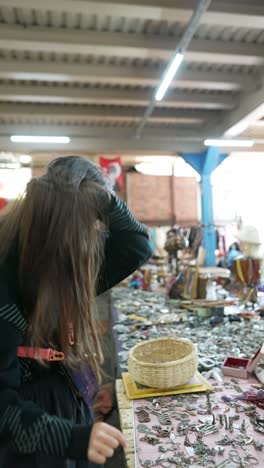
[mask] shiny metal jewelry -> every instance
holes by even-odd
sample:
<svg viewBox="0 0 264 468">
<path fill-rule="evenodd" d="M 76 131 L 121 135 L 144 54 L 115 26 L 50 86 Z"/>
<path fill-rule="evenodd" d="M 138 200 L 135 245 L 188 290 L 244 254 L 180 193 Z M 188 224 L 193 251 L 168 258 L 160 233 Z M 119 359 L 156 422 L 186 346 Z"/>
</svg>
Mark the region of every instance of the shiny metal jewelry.
<svg viewBox="0 0 264 468">
<path fill-rule="evenodd" d="M 254 440 L 253 442 L 254 448 L 258 451 L 262 451 L 262 449 L 264 446 L 264 444 L 258 441 Z"/>
<path fill-rule="evenodd" d="M 234 419 L 231 417 L 229 417 L 229 429 L 230 433 L 233 433 L 234 431 Z"/>
<path fill-rule="evenodd" d="M 232 439 L 230 439 L 228 435 L 223 436 L 220 440 L 215 443 L 218 445 L 223 446 L 227 446 L 232 444 Z"/>
<path fill-rule="evenodd" d="M 148 443 L 149 445 L 153 445 L 154 446 L 158 444 L 160 444 L 160 440 L 156 437 L 151 435 L 146 434 L 145 436 L 139 439 L 140 441 Z"/>
<path fill-rule="evenodd" d="M 136 412 L 138 419 L 139 422 L 141 423 L 150 422 L 150 417 L 147 411 L 146 411 L 142 409 L 138 412 Z"/>
<path fill-rule="evenodd" d="M 176 435 L 172 432 L 171 432 L 169 437 L 170 441 L 172 444 L 176 444 Z"/>
<path fill-rule="evenodd" d="M 228 424 L 228 420 L 226 415 L 224 415 L 225 430 L 228 430 L 229 426 Z"/>
<path fill-rule="evenodd" d="M 225 448 L 220 446 L 215 446 L 215 450 L 217 455 L 222 456 L 223 456 L 225 452 Z"/>
<path fill-rule="evenodd" d="M 247 433 L 246 432 L 246 422 L 244 419 L 240 427 L 240 432 L 243 434 Z"/>
<path fill-rule="evenodd" d="M 138 424 L 136 428 L 139 433 L 146 433 L 150 431 L 149 427 L 145 424 Z"/>
<path fill-rule="evenodd" d="M 212 406 L 210 398 L 210 393 L 208 393 L 206 394 L 207 404 L 208 414 L 212 414 Z"/>
<path fill-rule="evenodd" d="M 170 452 L 174 452 L 180 448 L 180 444 L 178 443 L 174 444 L 174 445 L 170 447 L 166 447 L 162 445 L 158 447 L 159 452 L 164 453 Z"/>
<path fill-rule="evenodd" d="M 230 460 L 229 458 L 225 460 L 219 464 L 216 465 L 216 468 L 230 468 Z"/>
<path fill-rule="evenodd" d="M 257 458 L 251 455 L 245 455 L 245 457 L 241 457 L 238 452 L 239 451 L 232 449 L 234 450 L 230 450 L 229 455 L 230 460 L 242 467 L 243 467 L 247 465 L 253 466 L 258 464 L 259 463 Z"/>
<path fill-rule="evenodd" d="M 165 425 L 167 426 L 172 424 L 171 418 L 170 417 L 168 413 L 165 413 L 161 414 L 156 414 L 160 423 L 160 424 Z"/>
<path fill-rule="evenodd" d="M 186 435 L 184 441 L 184 446 L 189 447 L 193 446 L 192 445 L 192 444 L 188 436 L 189 435 Z"/>
</svg>

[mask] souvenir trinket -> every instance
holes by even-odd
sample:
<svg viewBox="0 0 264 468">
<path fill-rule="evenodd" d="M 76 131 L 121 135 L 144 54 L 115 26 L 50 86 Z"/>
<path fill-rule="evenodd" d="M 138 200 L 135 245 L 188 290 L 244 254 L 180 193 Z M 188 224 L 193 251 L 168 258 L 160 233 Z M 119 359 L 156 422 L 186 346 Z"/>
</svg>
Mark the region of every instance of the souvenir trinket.
<svg viewBox="0 0 264 468">
<path fill-rule="evenodd" d="M 220 439 L 220 440 L 215 443 L 218 445 L 223 446 L 227 446 L 232 444 L 232 440 L 226 435 L 224 436 Z"/>
<path fill-rule="evenodd" d="M 254 446 L 257 451 L 262 451 L 262 450 L 264 446 L 264 444 L 258 441 L 255 441 L 254 439 L 253 444 Z"/>
<path fill-rule="evenodd" d="M 244 457 L 240 456 L 239 452 L 236 450 L 233 449 L 229 451 L 229 457 L 231 461 L 243 467 L 244 466 L 249 465 L 251 466 L 258 465 L 258 459 L 253 456 L 249 454 L 245 455 Z"/>
<path fill-rule="evenodd" d="M 168 425 L 167 426 L 172 424 L 172 422 L 169 415 L 167 414 L 169 413 L 164 413 L 162 414 L 157 414 L 157 416 L 159 420 L 160 424 L 164 425 Z"/>
<path fill-rule="evenodd" d="M 142 441 L 154 446 L 160 443 L 160 440 L 156 437 L 149 435 L 146 434 L 144 437 L 140 438 L 140 441 Z"/>
<path fill-rule="evenodd" d="M 147 425 L 143 424 L 138 424 L 137 427 L 137 431 L 141 433 L 145 433 L 149 432 L 149 429 Z"/>
<path fill-rule="evenodd" d="M 189 435 L 186 435 L 184 441 L 184 446 L 189 447 L 193 446 L 192 445 L 192 444 L 188 436 Z"/>
<path fill-rule="evenodd" d="M 149 414 L 144 410 L 142 408 L 138 413 L 137 411 L 137 416 L 140 423 L 150 422 L 150 418 Z"/>
<path fill-rule="evenodd" d="M 157 426 L 152 426 L 153 432 L 154 430 L 157 434 L 156 435 L 161 438 L 165 438 L 170 436 L 170 430 L 165 429 L 160 426 L 155 425 Z"/>
<path fill-rule="evenodd" d="M 169 437 L 170 441 L 172 444 L 176 444 L 176 435 L 172 432 L 171 432 Z"/>
</svg>

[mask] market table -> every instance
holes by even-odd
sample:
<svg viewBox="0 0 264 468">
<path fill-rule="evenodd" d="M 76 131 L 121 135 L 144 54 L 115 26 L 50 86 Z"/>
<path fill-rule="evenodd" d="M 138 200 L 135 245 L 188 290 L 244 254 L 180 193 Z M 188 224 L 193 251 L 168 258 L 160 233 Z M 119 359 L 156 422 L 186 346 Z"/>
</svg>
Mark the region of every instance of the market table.
<svg viewBox="0 0 264 468">
<path fill-rule="evenodd" d="M 125 456 L 127 468 L 135 468 L 134 440 L 133 417 L 133 405 L 132 401 L 127 398 L 122 380 L 118 379 L 116 382 L 116 392 L 118 407 L 121 429 L 126 438 L 128 443 L 128 447 L 125 451 Z"/>
<path fill-rule="evenodd" d="M 162 466 L 158 463 L 150 464 L 160 457 L 174 456 L 171 454 L 161 453 L 160 446 L 149 445 L 145 442 L 141 442 L 144 434 L 137 430 L 139 426 L 144 426 L 144 424 L 138 424 L 138 411 L 143 403 L 161 405 L 165 402 L 176 403 L 176 420 L 171 410 L 173 430 L 175 449 L 178 445 L 174 457 L 178 452 L 179 462 L 169 463 L 164 460 L 164 466 L 191 467 L 205 466 L 204 459 L 208 460 L 208 466 L 232 468 L 240 466 L 264 468 L 264 436 L 254 424 L 252 418 L 252 405 L 244 401 L 232 399 L 240 390 L 240 384 L 243 390 L 258 391 L 253 389 L 262 386 L 254 379 L 247 381 L 241 379 L 235 382 L 227 377 L 220 390 L 216 385 L 215 392 L 197 394 L 179 395 L 170 401 L 170 397 L 158 397 L 154 399 L 132 401 L 127 398 L 122 380 L 116 380 L 116 389 L 121 428 L 128 442 L 128 447 L 125 451 L 126 468 Z M 195 416 L 190 412 L 192 415 L 187 423 L 191 425 L 195 422 L 197 427 L 211 424 L 212 418 L 215 422 L 211 425 L 217 430 L 209 433 L 190 429 L 184 432 L 185 418 L 181 420 L 181 415 L 185 415 L 191 400 L 196 407 Z M 208 455 L 199 453 L 197 458 L 194 452 L 195 447 L 200 443 L 200 449 L 208 449 Z M 159 443 L 163 447 L 169 447 L 170 440 L 169 437 L 160 439 Z M 232 453 L 235 460 L 240 458 L 245 464 L 229 462 Z M 151 413 L 149 427 L 153 424 L 156 417 Z M 230 396 L 230 401 L 221 399 L 227 392 Z M 263 422 L 263 410 L 257 409 L 258 413 Z M 188 462 L 188 457 L 196 457 L 196 462 Z M 232 428 L 224 426 L 232 419 Z M 167 426 L 162 426 L 162 430 L 170 428 Z M 199 435 L 203 435 L 199 442 Z M 210 423 L 205 423 L 209 419 Z M 207 411 L 209 403 L 209 412 Z"/>
<path fill-rule="evenodd" d="M 169 304 L 165 296 L 160 294 L 116 289 L 113 295 L 116 317 L 114 329 L 116 335 L 118 356 L 121 372 L 127 372 L 127 361 L 129 349 L 137 343 L 153 338 L 173 336 L 179 336 L 190 340 L 198 346 L 199 362 L 199 369 L 206 378 L 207 371 L 203 363 L 204 358 L 211 358 L 216 368 L 220 369 L 227 355 L 240 358 L 253 357 L 256 351 L 263 341 L 264 333 L 264 321 L 257 317 L 251 320 L 244 319 L 230 320 L 228 316 L 220 317 L 219 323 L 210 317 L 199 316 L 196 312 L 180 309 L 178 304 Z M 232 462 L 232 465 L 219 465 L 220 461 L 229 456 L 230 451 L 239 449 L 241 458 L 241 447 L 235 444 L 247 441 L 246 449 L 253 457 L 252 464 L 246 463 L 246 468 L 253 466 L 264 468 L 264 446 L 262 452 L 257 450 L 254 443 L 264 443 L 264 417 L 261 416 L 260 426 L 256 432 L 251 420 L 246 422 L 246 434 L 243 433 L 243 419 L 249 417 L 242 408 L 239 420 L 235 419 L 237 408 L 240 413 L 240 399 L 247 391 L 258 392 L 262 390 L 247 387 L 247 380 L 237 383 L 227 381 L 231 379 L 226 377 L 223 385 L 219 382 L 217 391 L 212 393 L 211 399 L 213 406 L 217 408 L 217 400 L 220 400 L 220 408 L 215 410 L 218 432 L 213 436 L 206 434 L 204 441 L 210 451 L 218 449 L 218 444 L 223 436 L 223 426 L 220 421 L 227 413 L 228 419 L 234 419 L 234 434 L 228 431 L 229 445 L 225 450 L 224 458 L 217 454 L 216 458 L 217 464 L 207 464 L 207 468 L 214 466 L 221 468 L 235 468 L 239 465 Z M 141 442 L 144 433 L 139 432 L 140 421 L 136 413 L 138 405 L 148 405 L 153 407 L 153 398 L 148 401 L 142 399 L 135 402 L 127 399 L 122 380 L 116 380 L 116 388 L 121 427 L 128 441 L 128 448 L 125 452 L 127 468 L 161 466 L 152 462 L 158 459 L 160 449 L 158 445 L 154 447 L 146 442 Z M 198 426 L 203 418 L 209 420 L 209 425 L 213 425 L 211 413 L 203 412 L 203 408 L 206 404 L 206 394 L 202 393 L 196 400 L 191 397 L 178 397 L 178 402 L 172 399 L 172 405 L 181 407 L 179 411 L 174 409 L 176 413 L 186 413 L 186 407 L 195 406 L 195 417 L 190 416 L 190 424 Z M 170 427 L 176 435 L 177 442 L 181 447 L 178 451 L 185 452 L 180 457 L 186 458 L 191 449 L 184 445 L 184 435 L 177 433 L 178 425 L 177 414 Z M 150 415 L 150 431 L 159 424 L 158 417 Z M 197 445 L 197 432 L 190 430 L 190 438 L 192 445 Z M 165 462 L 164 467 L 189 467 L 188 463 L 175 465 Z M 141 462 L 137 451 L 135 461 L 135 443 L 140 450 Z M 225 395 L 231 398 L 231 403 L 221 401 Z M 263 463 L 258 461 L 259 457 L 263 457 Z M 216 388 L 218 381 L 213 381 Z M 201 441 L 200 448 L 204 449 Z M 241 384 L 242 391 L 238 390 Z"/>
</svg>

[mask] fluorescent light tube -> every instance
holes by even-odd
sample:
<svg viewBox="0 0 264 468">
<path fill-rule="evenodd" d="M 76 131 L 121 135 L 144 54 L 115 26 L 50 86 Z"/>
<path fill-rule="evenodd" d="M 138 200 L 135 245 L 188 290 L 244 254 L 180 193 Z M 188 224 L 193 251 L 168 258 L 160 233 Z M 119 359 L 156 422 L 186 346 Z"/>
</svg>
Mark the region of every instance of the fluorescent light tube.
<svg viewBox="0 0 264 468">
<path fill-rule="evenodd" d="M 150 163 L 146 162 L 147 163 L 140 163 L 135 165 L 136 171 L 146 175 L 165 176 L 171 176 L 173 172 L 173 165 L 165 162 L 161 163 L 161 162 L 154 163 Z"/>
<path fill-rule="evenodd" d="M 252 147 L 256 141 L 252 140 L 241 140 L 223 139 L 207 139 L 204 141 L 204 145 L 207 146 L 227 147 Z"/>
<path fill-rule="evenodd" d="M 30 164 L 32 161 L 32 157 L 29 155 L 21 155 L 19 158 L 21 163 L 24 164 Z"/>
<path fill-rule="evenodd" d="M 11 142 L 39 143 L 48 143 L 63 144 L 67 144 L 71 141 L 69 137 L 60 136 L 62 137 L 52 136 L 34 136 L 18 135 L 14 135 L 10 137 Z"/>
<path fill-rule="evenodd" d="M 264 116 L 264 103 L 259 106 L 253 111 L 251 112 L 231 127 L 225 132 L 224 136 L 231 137 L 236 136 L 240 134 L 248 128 L 248 126 L 254 122 L 258 121 L 260 119 Z"/>
<path fill-rule="evenodd" d="M 155 96 L 156 101 L 161 101 L 163 98 L 168 88 L 176 73 L 179 68 L 184 57 L 183 53 L 178 52 L 170 64 L 160 85 Z"/>
</svg>

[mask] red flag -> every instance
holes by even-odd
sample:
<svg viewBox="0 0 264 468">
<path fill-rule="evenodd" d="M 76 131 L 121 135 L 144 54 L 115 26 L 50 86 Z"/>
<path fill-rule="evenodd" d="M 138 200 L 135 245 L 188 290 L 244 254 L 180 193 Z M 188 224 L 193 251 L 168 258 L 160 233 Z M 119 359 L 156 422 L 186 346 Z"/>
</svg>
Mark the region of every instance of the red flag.
<svg viewBox="0 0 264 468">
<path fill-rule="evenodd" d="M 123 171 L 122 166 L 121 158 L 119 157 L 114 158 L 110 159 L 102 157 L 100 157 L 100 165 L 110 179 L 113 187 L 115 191 L 123 191 L 124 189 Z"/>
<path fill-rule="evenodd" d="M 4 209 L 7 205 L 7 200 L 4 198 L 0 197 L 0 211 Z"/>
</svg>

